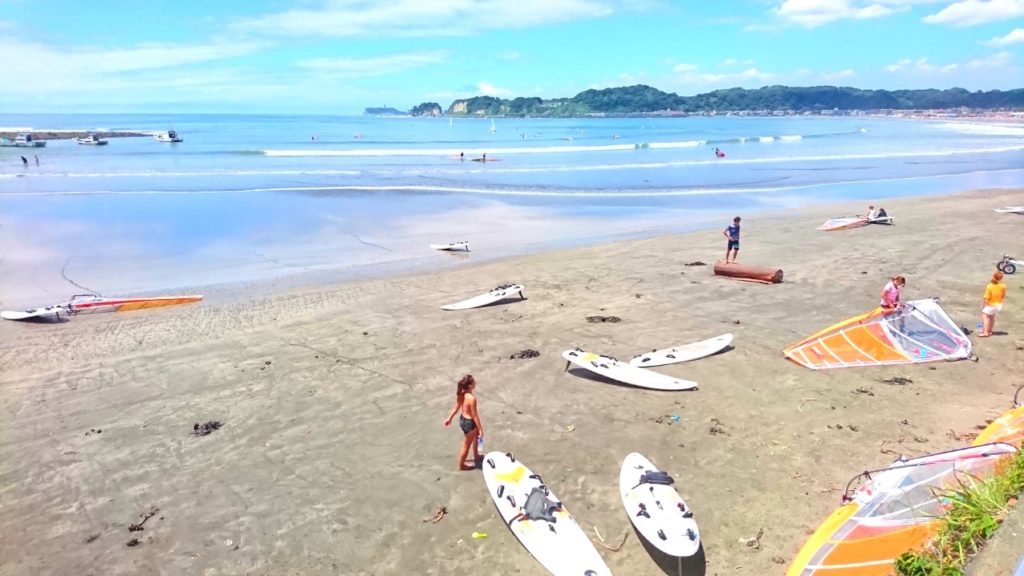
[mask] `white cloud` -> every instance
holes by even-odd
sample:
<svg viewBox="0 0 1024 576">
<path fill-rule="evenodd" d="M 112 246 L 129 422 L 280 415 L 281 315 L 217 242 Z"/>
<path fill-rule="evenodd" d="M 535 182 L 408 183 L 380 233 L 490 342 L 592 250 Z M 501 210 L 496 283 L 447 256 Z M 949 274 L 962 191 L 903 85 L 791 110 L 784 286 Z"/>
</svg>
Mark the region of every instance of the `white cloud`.
<svg viewBox="0 0 1024 576">
<path fill-rule="evenodd" d="M 681 63 L 674 66 L 673 69 L 674 72 L 682 73 L 691 72 L 697 70 L 698 66 L 694 64 Z"/>
<path fill-rule="evenodd" d="M 256 43 L 215 43 L 196 45 L 167 45 L 147 44 L 126 48 L 106 49 L 95 47 L 83 47 L 64 49 L 10 39 L 0 39 L 0 52 L 5 56 L 0 62 L 0 77 L 4 77 L 4 91 L 34 93 L 87 91 L 98 87 L 108 91 L 110 82 L 121 81 L 123 75 L 141 75 L 147 72 L 174 70 L 194 64 L 217 62 L 257 52 L 263 46 Z"/>
<path fill-rule="evenodd" d="M 684 71 L 673 78 L 673 82 L 680 83 L 693 88 L 724 87 L 739 86 L 749 86 L 767 83 L 773 79 L 776 75 L 763 72 L 755 68 L 749 68 L 737 73 L 700 73 L 695 70 Z"/>
<path fill-rule="evenodd" d="M 512 95 L 510 90 L 497 87 L 490 83 L 483 81 L 476 84 L 479 95 L 501 97 L 507 97 Z"/>
<path fill-rule="evenodd" d="M 447 53 L 443 51 L 428 51 L 430 52 L 397 54 L 377 57 L 357 59 L 349 58 L 317 58 L 298 62 L 298 67 L 312 70 L 325 72 L 347 77 L 358 76 L 372 76 L 396 73 L 433 64 L 444 62 L 447 57 Z"/>
<path fill-rule="evenodd" d="M 785 0 L 774 12 L 780 18 L 791 23 L 810 28 L 822 25 L 834 21 L 844 19 L 866 19 L 883 17 L 896 11 L 906 9 L 900 6 L 893 7 L 878 3 L 865 5 L 851 0 Z"/>
<path fill-rule="evenodd" d="M 390 2 L 370 2 L 366 0 L 327 0 L 317 9 L 297 9 L 238 21 L 233 26 L 241 30 L 268 34 L 294 36 L 353 37 L 407 37 L 460 36 L 498 29 L 516 29 L 564 23 L 576 20 L 604 17 L 612 13 L 611 7 L 601 0 L 517 0 L 513 2 L 498 0 L 397 0 Z"/>
<path fill-rule="evenodd" d="M 991 46 L 1006 46 L 1019 43 L 1024 43 L 1024 28 L 1017 28 L 1004 36 L 1000 37 L 995 37 L 986 42 L 985 44 Z"/>
<path fill-rule="evenodd" d="M 984 58 L 973 59 L 965 62 L 955 62 L 942 65 L 936 65 L 929 62 L 927 58 L 911 59 L 904 59 L 889 65 L 885 66 L 885 70 L 891 73 L 912 74 L 924 76 L 944 76 L 964 69 L 971 70 L 993 70 L 1004 69 L 1009 70 L 1013 65 L 1013 55 L 1008 52 L 1000 52 Z"/>
<path fill-rule="evenodd" d="M 992 55 L 987 58 L 973 59 L 965 63 L 964 66 L 971 69 L 997 69 L 1007 67 L 1013 64 L 1013 55 L 1009 52 L 1004 51 Z"/>
<path fill-rule="evenodd" d="M 913 5 L 938 3 L 946 0 L 784 0 L 773 12 L 785 22 L 810 28 L 831 22 L 846 19 L 875 19 L 910 10 Z M 747 28 L 757 29 L 757 24 Z"/>
<path fill-rule="evenodd" d="M 498 54 L 498 58 L 502 60 L 509 61 L 514 61 L 520 59 L 520 54 L 515 51 L 506 51 L 506 52 Z"/>
<path fill-rule="evenodd" d="M 856 77 L 856 73 L 851 69 L 847 69 L 836 72 L 826 73 L 822 73 L 820 77 L 822 81 L 831 83 L 843 81 Z"/>
<path fill-rule="evenodd" d="M 742 60 L 733 58 L 728 58 L 719 63 L 719 67 L 745 66 L 749 66 L 753 64 L 753 60 L 747 59 Z"/>
<path fill-rule="evenodd" d="M 923 22 L 935 24 L 945 24 L 958 27 L 964 27 L 1024 17 L 1024 0 L 964 0 L 952 4 L 935 14 L 929 15 L 923 18 Z"/>
</svg>

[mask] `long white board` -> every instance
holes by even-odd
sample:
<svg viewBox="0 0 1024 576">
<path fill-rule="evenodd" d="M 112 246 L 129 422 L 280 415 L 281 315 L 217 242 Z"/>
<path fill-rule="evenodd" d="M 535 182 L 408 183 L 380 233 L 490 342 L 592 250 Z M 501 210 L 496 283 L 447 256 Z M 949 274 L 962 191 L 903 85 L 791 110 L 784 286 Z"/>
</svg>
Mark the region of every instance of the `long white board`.
<svg viewBox="0 0 1024 576">
<path fill-rule="evenodd" d="M 494 451 L 485 455 L 482 468 L 487 490 L 498 510 L 501 517 L 510 530 L 539 563 L 555 576 L 611 576 L 611 572 L 585 533 L 540 477 L 516 459 L 512 454 Z M 534 497 L 549 514 L 552 520 L 525 517 L 524 513 L 530 493 L 538 491 Z M 480 573 L 491 573 L 484 567 Z"/>
<path fill-rule="evenodd" d="M 682 346 L 662 349 L 634 357 L 629 361 L 630 365 L 640 367 L 651 367 L 696 360 L 717 353 L 731 344 L 733 340 L 733 336 L 730 332 L 716 337 Z"/>
<path fill-rule="evenodd" d="M 69 314 L 69 308 L 65 305 L 54 305 L 46 307 L 26 310 L 22 311 L 6 311 L 0 312 L 0 318 L 19 321 L 24 320 L 49 318 L 50 319 L 57 318 L 61 314 Z"/>
<path fill-rule="evenodd" d="M 1024 206 L 1017 206 L 1015 207 L 1010 207 L 1000 208 L 994 209 L 995 212 L 1000 213 L 1007 213 L 1024 214 Z"/>
<path fill-rule="evenodd" d="M 641 369 L 619 361 L 611 357 L 576 349 L 563 351 L 562 357 L 571 363 L 600 375 L 622 383 L 640 387 L 659 390 L 674 391 L 694 389 L 699 385 L 695 382 L 674 378 L 654 371 Z"/>
<path fill-rule="evenodd" d="M 672 484 L 658 482 L 675 482 L 667 474 L 661 475 L 656 467 L 645 457 L 638 453 L 629 453 L 622 463 L 619 483 L 621 499 L 627 515 L 643 537 L 662 552 L 675 557 L 688 557 L 696 553 L 700 546 L 699 530 L 692 512 Z"/>
<path fill-rule="evenodd" d="M 461 310 L 481 307 L 501 301 L 512 297 L 517 294 L 521 299 L 525 298 L 522 293 L 524 286 L 516 284 L 498 286 L 486 293 L 455 303 L 442 306 L 442 310 Z"/>
<path fill-rule="evenodd" d="M 469 252 L 470 250 L 468 241 L 462 241 L 458 242 L 454 242 L 446 244 L 429 244 L 431 249 L 443 251 L 464 251 Z"/>
</svg>

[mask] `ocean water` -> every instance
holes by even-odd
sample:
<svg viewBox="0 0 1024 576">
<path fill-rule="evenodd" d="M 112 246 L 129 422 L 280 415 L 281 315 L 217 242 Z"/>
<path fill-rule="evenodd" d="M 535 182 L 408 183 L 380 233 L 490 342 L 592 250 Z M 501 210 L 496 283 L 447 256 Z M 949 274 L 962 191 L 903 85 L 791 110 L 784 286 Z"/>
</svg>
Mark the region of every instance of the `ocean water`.
<svg viewBox="0 0 1024 576">
<path fill-rule="evenodd" d="M 745 214 L 827 200 L 861 199 L 878 203 L 886 197 L 933 194 L 992 187 L 1024 187 L 1024 125 L 847 117 L 558 119 L 480 119 L 225 115 L 0 115 L 3 129 L 178 131 L 184 143 L 162 143 L 148 137 L 111 139 L 107 147 L 81 146 L 72 141 L 51 141 L 42 149 L 0 148 L 0 303 L 26 305 L 41 292 L 56 295 L 88 280 L 111 294 L 334 271 L 352 273 L 388 264 L 397 269 L 433 265 L 426 243 L 471 240 L 475 258 L 685 229 L 734 212 Z M 29 155 L 30 165 L 23 168 L 20 155 Z M 715 158 L 716 146 L 727 156 Z"/>
</svg>

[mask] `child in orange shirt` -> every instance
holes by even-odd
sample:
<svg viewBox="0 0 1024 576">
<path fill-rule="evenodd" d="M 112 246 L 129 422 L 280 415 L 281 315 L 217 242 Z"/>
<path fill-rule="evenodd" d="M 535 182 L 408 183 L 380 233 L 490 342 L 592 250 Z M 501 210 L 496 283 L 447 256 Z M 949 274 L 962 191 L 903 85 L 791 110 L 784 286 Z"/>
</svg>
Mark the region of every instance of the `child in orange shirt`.
<svg viewBox="0 0 1024 576">
<path fill-rule="evenodd" d="M 980 337 L 986 337 L 991 336 L 994 325 L 995 315 L 1002 307 L 1006 292 L 1006 285 L 1002 283 L 1003 275 L 1002 271 L 995 271 L 985 291 L 983 303 L 982 316 L 983 326 L 982 331 L 977 335 Z"/>
</svg>

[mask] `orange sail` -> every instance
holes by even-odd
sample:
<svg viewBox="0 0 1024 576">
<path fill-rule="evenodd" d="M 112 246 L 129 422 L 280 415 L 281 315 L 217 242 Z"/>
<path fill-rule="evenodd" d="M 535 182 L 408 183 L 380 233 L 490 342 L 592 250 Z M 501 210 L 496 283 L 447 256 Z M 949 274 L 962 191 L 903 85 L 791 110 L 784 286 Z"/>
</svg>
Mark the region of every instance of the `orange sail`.
<svg viewBox="0 0 1024 576">
<path fill-rule="evenodd" d="M 1024 391 L 1024 385 L 1017 389 L 1014 398 L 1014 407 L 1004 413 L 998 418 L 990 423 L 973 441 L 972 445 L 977 445 L 994 442 L 1002 442 L 1014 445 L 1019 448 L 1024 440 L 1024 404 L 1018 398 L 1022 391 Z"/>
<path fill-rule="evenodd" d="M 68 306 L 72 313 L 106 312 L 119 311 L 128 311 L 175 305 L 197 302 L 203 299 L 203 295 L 189 295 L 185 296 L 149 297 L 125 298 L 108 298 L 91 296 L 86 298 L 73 297 Z"/>
<path fill-rule="evenodd" d="M 786 576 L 886 576 L 893 573 L 893 562 L 899 555 L 923 547 L 938 529 L 949 505 L 940 491 L 956 486 L 958 482 L 970 482 L 992 476 L 1018 450 L 1009 444 L 995 443 L 959 449 L 894 463 L 886 469 L 864 474 L 869 479 L 843 500 L 848 502 L 836 510 L 807 541 L 787 571 Z"/>
<path fill-rule="evenodd" d="M 816 369 L 904 364 L 962 359 L 971 357 L 971 342 L 939 305 L 938 298 L 908 302 L 896 310 L 876 309 L 830 326 L 785 349 L 784 355 L 807 368 Z"/>
</svg>

